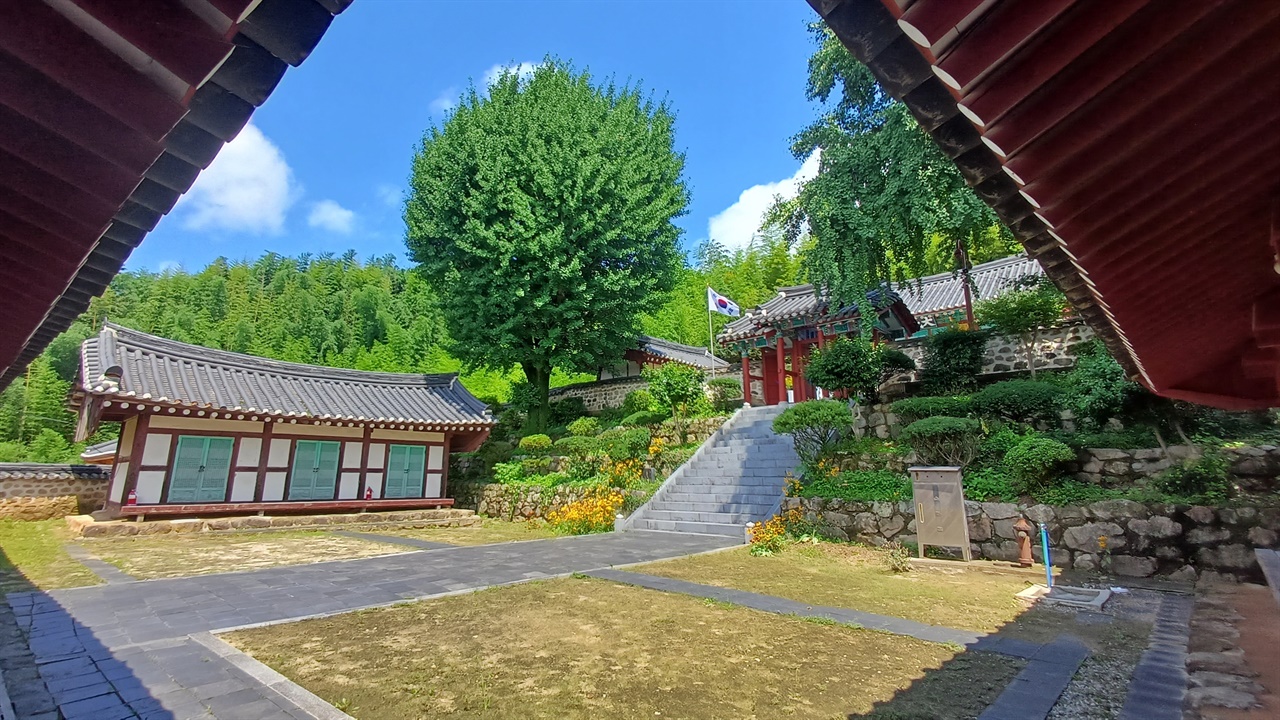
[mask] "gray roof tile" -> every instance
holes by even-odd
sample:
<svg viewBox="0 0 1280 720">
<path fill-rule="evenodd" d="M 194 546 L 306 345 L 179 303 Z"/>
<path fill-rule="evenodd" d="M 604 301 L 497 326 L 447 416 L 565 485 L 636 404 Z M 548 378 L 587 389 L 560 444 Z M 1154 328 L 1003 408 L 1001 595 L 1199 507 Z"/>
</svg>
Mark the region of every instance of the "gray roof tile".
<svg viewBox="0 0 1280 720">
<path fill-rule="evenodd" d="M 726 369 L 730 366 L 727 361 L 710 354 L 706 347 L 690 346 L 659 338 L 648 336 L 641 336 L 639 342 L 640 349 L 649 354 L 676 362 L 707 370 L 714 369 Z"/>
<path fill-rule="evenodd" d="M 485 405 L 469 393 L 454 374 L 403 374 L 361 371 L 292 363 L 182 343 L 107 323 L 98 335 L 83 342 L 78 393 L 221 410 L 242 410 L 270 415 L 327 419 L 388 421 L 446 426 L 488 427 L 494 422 Z"/>
<path fill-rule="evenodd" d="M 97 465 L 76 465 L 32 463 L 0 463 L 0 479 L 86 479 L 106 481 L 110 479 L 110 468 Z"/>
<path fill-rule="evenodd" d="M 894 288 L 917 319 L 922 320 L 926 317 L 961 308 L 964 304 L 962 279 L 958 273 L 945 272 L 901 283 L 894 283 Z M 1042 276 L 1044 272 L 1038 263 L 1025 255 L 1017 255 L 975 265 L 970 270 L 970 275 L 976 288 L 973 298 L 974 302 L 998 296 L 1010 289 L 1012 281 L 1030 275 Z"/>
</svg>

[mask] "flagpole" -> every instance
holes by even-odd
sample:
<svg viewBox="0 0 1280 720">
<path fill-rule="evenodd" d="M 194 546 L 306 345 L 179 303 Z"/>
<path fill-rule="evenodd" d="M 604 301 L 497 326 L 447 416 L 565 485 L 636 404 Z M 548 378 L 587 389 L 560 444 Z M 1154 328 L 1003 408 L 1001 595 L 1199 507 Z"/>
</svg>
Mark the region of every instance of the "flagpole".
<svg viewBox="0 0 1280 720">
<path fill-rule="evenodd" d="M 710 297 L 713 288 L 707 286 L 706 300 L 708 319 L 708 335 L 709 341 L 708 350 L 711 357 L 711 374 L 713 380 L 715 378 L 714 347 L 714 337 Z"/>
</svg>

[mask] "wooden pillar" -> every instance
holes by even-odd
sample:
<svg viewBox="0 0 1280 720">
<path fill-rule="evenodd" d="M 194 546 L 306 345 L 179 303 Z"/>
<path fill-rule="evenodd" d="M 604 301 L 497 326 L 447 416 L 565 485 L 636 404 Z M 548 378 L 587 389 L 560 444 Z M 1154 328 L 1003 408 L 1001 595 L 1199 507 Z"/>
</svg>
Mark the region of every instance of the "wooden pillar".
<svg viewBox="0 0 1280 720">
<path fill-rule="evenodd" d="M 124 486 L 121 493 L 120 505 L 128 504 L 128 496 L 130 492 L 136 489 L 140 470 L 142 464 L 146 441 L 150 425 L 149 421 L 150 413 L 144 412 L 138 414 L 129 454 L 129 462 Z M 171 462 L 166 471 L 163 488 L 167 488 L 172 470 Z M 175 436 L 171 441 L 171 445 L 176 445 L 177 440 Z M 116 449 L 118 456 L 120 448 Z"/>
<path fill-rule="evenodd" d="M 368 486 L 367 482 L 369 469 L 370 453 L 373 425 L 372 423 L 366 423 L 363 430 L 361 463 L 359 469 L 359 476 L 356 500 L 364 500 Z M 386 469 L 384 466 L 384 478 Z"/>
<path fill-rule="evenodd" d="M 785 380 L 786 376 L 785 359 L 785 340 L 779 332 L 775 337 L 777 344 L 775 353 L 776 361 L 776 380 L 778 388 L 778 404 L 785 403 L 787 399 L 786 384 Z"/>
<path fill-rule="evenodd" d="M 800 402 L 808 399 L 807 381 L 804 376 L 804 350 L 806 346 L 797 340 L 793 345 L 791 350 L 792 364 L 793 387 L 796 401 Z"/>
<path fill-rule="evenodd" d="M 267 469 L 269 464 L 270 450 L 275 422 L 264 421 L 264 428 L 261 438 L 261 444 L 255 481 L 254 502 L 263 502 L 263 498 Z"/>
<path fill-rule="evenodd" d="M 750 358 L 746 351 L 742 351 L 741 356 L 741 364 L 743 392 L 743 402 L 744 406 L 749 406 L 752 400 L 751 391 Z"/>
</svg>

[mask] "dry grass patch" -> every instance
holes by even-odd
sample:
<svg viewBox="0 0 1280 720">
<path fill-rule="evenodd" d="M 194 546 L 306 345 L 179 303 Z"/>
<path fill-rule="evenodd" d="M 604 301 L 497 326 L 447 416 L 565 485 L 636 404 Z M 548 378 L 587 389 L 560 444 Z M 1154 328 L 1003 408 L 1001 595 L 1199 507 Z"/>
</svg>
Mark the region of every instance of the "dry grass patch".
<svg viewBox="0 0 1280 720">
<path fill-rule="evenodd" d="M 407 528 L 376 528 L 365 531 L 377 534 L 412 538 L 456 545 L 478 545 L 562 537 L 544 523 L 538 522 L 511 522 L 487 518 L 480 523 L 468 526 Z"/>
<path fill-rule="evenodd" d="M 890 573 L 881 550 L 857 545 L 833 543 L 794 543 L 776 555 L 760 557 L 750 555 L 748 548 L 685 558 L 633 567 L 632 571 L 782 597 L 809 604 L 848 608 L 943 626 L 986 632 L 994 631 L 1019 615 L 1025 607 L 1013 596 L 1029 584 L 1020 577 L 998 573 L 941 568 L 918 568 L 908 573 Z"/>
<path fill-rule="evenodd" d="M 21 521 L 0 519 L 0 599 L 5 593 L 38 590 L 47 590 L 100 584 L 101 580 L 76 560 L 67 555 L 62 545 L 71 538 L 64 520 Z"/>
<path fill-rule="evenodd" d="M 596 580 L 568 578 L 493 589 L 473 594 L 232 633 L 224 638 L 361 720 L 419 717 L 484 718 L 776 718 L 839 718 L 871 712 L 878 704 L 898 710 L 900 704 L 928 718 L 973 718 L 991 701 L 1019 669 L 1020 663 L 1000 656 L 970 653 L 956 659 L 956 648 L 848 627 L 814 622 Z"/>
<path fill-rule="evenodd" d="M 238 533 L 205 533 L 185 535 L 141 536 L 82 540 L 81 544 L 92 553 L 136 578 L 145 579 L 180 577 L 374 556 L 407 551 L 406 547 L 332 535 L 323 531 L 286 530 L 282 531 Z"/>
</svg>

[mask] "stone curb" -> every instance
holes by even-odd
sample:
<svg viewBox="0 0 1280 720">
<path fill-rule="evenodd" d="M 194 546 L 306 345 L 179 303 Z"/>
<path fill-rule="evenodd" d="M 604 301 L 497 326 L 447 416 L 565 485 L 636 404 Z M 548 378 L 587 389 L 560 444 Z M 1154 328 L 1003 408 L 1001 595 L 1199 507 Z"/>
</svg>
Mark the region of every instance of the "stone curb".
<svg viewBox="0 0 1280 720">
<path fill-rule="evenodd" d="M 354 720 L 351 716 L 339 710 L 329 703 L 264 664 L 210 633 L 206 632 L 189 635 L 190 639 L 203 646 L 228 663 L 245 674 L 265 688 L 285 699 L 315 720 Z"/>
<path fill-rule="evenodd" d="M 1116 720 L 1181 720 L 1187 687 L 1186 656 L 1190 633 L 1190 621 L 1194 604 L 1193 597 L 1182 595 L 1164 595 L 1150 637 L 1149 644 L 1131 675 L 1127 696 Z"/>
<path fill-rule="evenodd" d="M 1039 651 L 1030 657 L 1027 664 L 988 708 L 980 714 L 978 720 L 1042 720 L 1047 717 L 1063 692 L 1071 682 L 1080 665 L 1091 653 L 1078 639 L 1064 635 L 1041 647 Z"/>
</svg>

